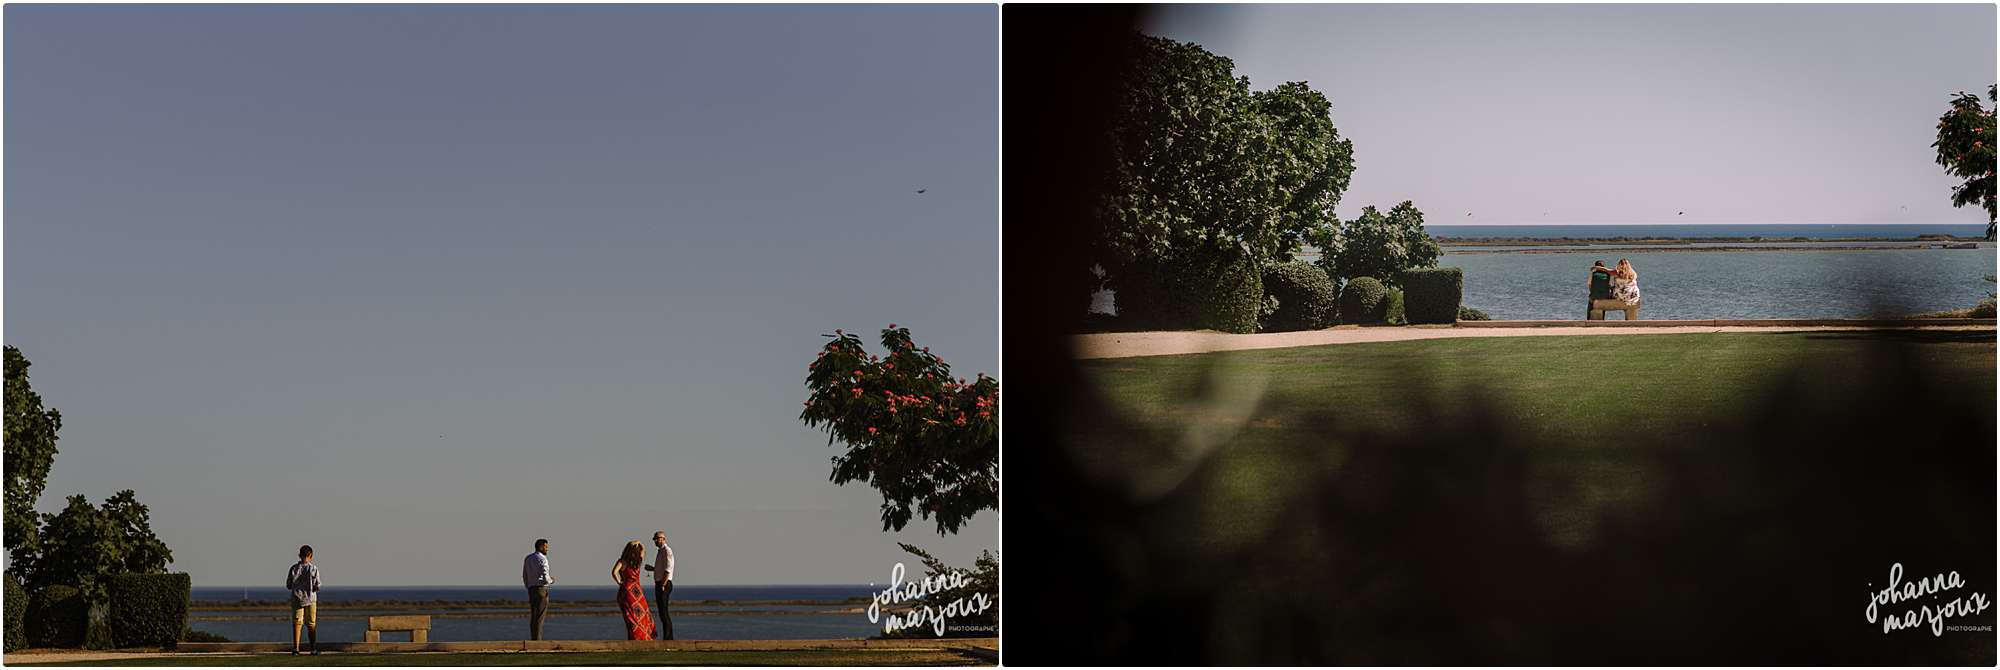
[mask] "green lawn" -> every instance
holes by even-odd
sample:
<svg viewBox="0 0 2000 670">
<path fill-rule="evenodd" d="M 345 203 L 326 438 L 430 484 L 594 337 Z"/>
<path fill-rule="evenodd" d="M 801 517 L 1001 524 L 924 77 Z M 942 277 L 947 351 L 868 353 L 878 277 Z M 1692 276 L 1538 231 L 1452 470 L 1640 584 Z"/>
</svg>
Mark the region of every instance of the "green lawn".
<svg viewBox="0 0 2000 670">
<path fill-rule="evenodd" d="M 1984 405 L 1985 425 L 1991 425 L 1995 382 L 1995 343 L 1992 331 L 1912 331 L 1896 333 L 1824 332 L 1462 338 L 1082 361 L 1086 377 L 1138 434 L 1085 442 L 1093 452 L 1083 456 L 1112 471 L 1167 470 L 1159 465 L 1179 456 L 1143 445 L 1212 445 L 1177 490 L 1185 494 L 1192 544 L 1222 550 L 1263 536 L 1275 519 L 1342 463 L 1342 436 L 1397 436 L 1437 430 L 1472 405 L 1491 406 L 1502 419 L 1492 429 L 1533 448 L 1535 476 L 1567 483 L 1537 493 L 1540 521 L 1558 544 L 1587 543 L 1599 513 L 1644 502 L 1654 474 L 1644 456 L 1648 451 L 1704 442 L 1752 420 L 1770 403 L 1845 403 L 1875 391 L 1883 361 L 1908 359 L 1948 395 Z M 1797 381 L 1782 397 L 1774 396 L 1776 384 Z M 1458 425 L 1467 441 L 1486 435 Z"/>
<path fill-rule="evenodd" d="M 402 653 L 374 654 L 329 652 L 317 657 L 280 654 L 189 655 L 149 655 L 126 659 L 33 664 L 37 666 L 251 666 L 302 667 L 325 666 L 625 666 L 629 665 L 756 666 L 897 666 L 986 665 L 990 663 L 965 654 L 938 651 L 858 650 L 854 651 L 645 651 L 573 652 Z"/>
</svg>

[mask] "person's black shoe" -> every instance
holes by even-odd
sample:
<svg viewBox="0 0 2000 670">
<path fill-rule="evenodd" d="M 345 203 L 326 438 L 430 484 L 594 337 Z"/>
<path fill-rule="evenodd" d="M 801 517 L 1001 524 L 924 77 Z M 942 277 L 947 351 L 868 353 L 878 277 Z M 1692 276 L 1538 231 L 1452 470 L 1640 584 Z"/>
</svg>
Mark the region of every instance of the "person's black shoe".
<svg viewBox="0 0 2000 670">
<path fill-rule="evenodd" d="M 315 656 L 320 655 L 320 651 L 316 648 L 313 648 L 310 654 Z"/>
<path fill-rule="evenodd" d="M 299 649 L 295 649 L 291 651 L 291 656 L 299 656 L 300 654 Z"/>
</svg>

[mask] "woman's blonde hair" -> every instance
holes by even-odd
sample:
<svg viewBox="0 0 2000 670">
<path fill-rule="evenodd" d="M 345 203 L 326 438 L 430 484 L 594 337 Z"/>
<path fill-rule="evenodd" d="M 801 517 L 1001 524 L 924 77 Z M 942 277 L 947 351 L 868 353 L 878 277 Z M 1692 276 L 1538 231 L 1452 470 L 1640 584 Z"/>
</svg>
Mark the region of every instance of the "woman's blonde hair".
<svg viewBox="0 0 2000 670">
<path fill-rule="evenodd" d="M 1628 280 L 1636 279 L 1637 275 L 1636 271 L 1631 265 L 1627 259 L 1619 259 L 1616 271 Z"/>
<path fill-rule="evenodd" d="M 631 540 L 625 547 L 621 556 L 621 562 L 634 567 L 640 566 L 643 562 L 644 547 L 642 543 L 637 540 Z"/>
</svg>

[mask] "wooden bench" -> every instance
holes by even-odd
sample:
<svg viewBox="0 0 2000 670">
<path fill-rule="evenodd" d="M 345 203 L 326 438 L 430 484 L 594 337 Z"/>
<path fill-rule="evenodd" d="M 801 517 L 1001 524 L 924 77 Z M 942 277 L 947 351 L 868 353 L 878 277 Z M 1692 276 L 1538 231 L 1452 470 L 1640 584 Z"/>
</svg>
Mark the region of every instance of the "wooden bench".
<svg viewBox="0 0 2000 670">
<path fill-rule="evenodd" d="M 1587 320 L 1604 320 L 1607 311 L 1622 311 L 1625 320 L 1635 320 L 1639 318 L 1640 309 L 1643 305 L 1643 300 L 1638 305 L 1629 305 L 1619 299 L 1591 299 L 1587 311 Z"/>
<path fill-rule="evenodd" d="M 431 627 L 429 615 L 395 615 L 393 616 L 368 616 L 368 627 L 364 634 L 364 641 L 370 643 L 379 643 L 381 632 L 410 632 L 412 643 L 428 643 L 428 632 Z"/>
</svg>

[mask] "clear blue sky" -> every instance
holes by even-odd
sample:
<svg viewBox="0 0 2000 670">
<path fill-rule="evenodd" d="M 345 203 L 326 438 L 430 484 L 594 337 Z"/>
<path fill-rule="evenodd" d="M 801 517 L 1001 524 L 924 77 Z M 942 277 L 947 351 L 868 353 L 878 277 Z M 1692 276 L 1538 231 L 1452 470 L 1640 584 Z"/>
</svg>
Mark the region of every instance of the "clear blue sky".
<svg viewBox="0 0 2000 670">
<path fill-rule="evenodd" d="M 1957 90 L 1982 94 L 1995 80 L 1995 5 L 1989 4 L 1863 5 L 1180 5 L 1161 11 L 1147 33 L 1200 44 L 1232 60 L 1256 90 L 1303 79 L 1331 98 L 1335 125 L 1354 142 L 1357 171 L 1338 213 L 1351 218 L 1364 206 L 1414 200 L 1430 223 L 1986 223 L 1983 209 L 1950 207 L 1951 179 L 1933 162 L 1935 123 Z"/>
<path fill-rule="evenodd" d="M 12 6 L 5 8 L 5 338 L 33 360 L 32 384 L 66 420 L 42 509 L 57 510 L 66 494 L 136 489 L 181 569 L 203 585 L 278 584 L 299 543 L 316 545 L 329 582 L 353 584 L 512 584 L 534 537 L 551 538 L 558 583 L 599 583 L 624 542 L 666 528 L 687 584 L 884 582 L 907 540 L 962 565 L 998 541 L 992 513 L 947 539 L 920 525 L 898 535 L 880 532 L 875 491 L 826 481 L 835 447 L 797 422 L 806 367 L 828 331 L 902 324 L 966 375 L 997 371 L 997 8 L 990 6 L 769 7 L 583 6 Z"/>
</svg>

